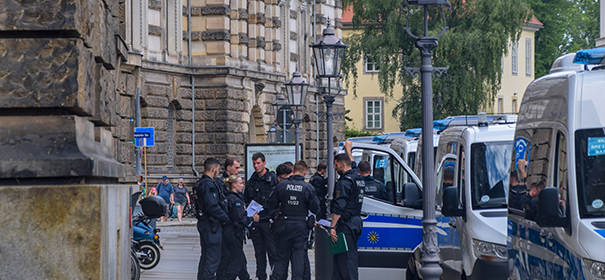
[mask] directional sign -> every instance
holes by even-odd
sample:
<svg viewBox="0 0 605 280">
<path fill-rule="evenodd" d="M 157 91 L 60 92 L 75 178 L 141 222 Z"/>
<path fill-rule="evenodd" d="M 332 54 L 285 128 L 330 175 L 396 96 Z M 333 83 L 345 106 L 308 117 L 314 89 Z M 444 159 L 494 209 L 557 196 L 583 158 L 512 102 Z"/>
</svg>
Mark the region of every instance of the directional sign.
<svg viewBox="0 0 605 280">
<path fill-rule="evenodd" d="M 135 142 L 135 146 L 140 147 L 148 147 L 153 146 L 155 145 L 154 128 L 152 127 L 137 127 L 134 132 Z"/>
</svg>

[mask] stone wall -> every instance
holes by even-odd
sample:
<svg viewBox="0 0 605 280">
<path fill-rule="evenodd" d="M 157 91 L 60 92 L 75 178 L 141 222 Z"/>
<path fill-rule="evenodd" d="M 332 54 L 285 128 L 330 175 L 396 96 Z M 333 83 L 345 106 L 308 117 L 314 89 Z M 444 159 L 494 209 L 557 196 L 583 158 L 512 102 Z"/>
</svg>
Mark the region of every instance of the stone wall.
<svg viewBox="0 0 605 280">
<path fill-rule="evenodd" d="M 115 160 L 115 155 L 123 154 L 115 151 L 115 132 L 128 133 L 119 116 L 123 110 L 118 106 L 121 96 L 116 94 L 115 85 L 121 63 L 126 57 L 126 46 L 118 35 L 119 4 L 117 0 L 44 0 L 22 1 L 0 0 L 0 61 L 2 65 L 0 88 L 0 167 L 0 233 L 3 237 L 0 252 L 2 278 L 15 279 L 128 279 L 129 273 L 128 185 L 118 185 L 119 178 L 125 178 L 124 165 Z"/>
</svg>

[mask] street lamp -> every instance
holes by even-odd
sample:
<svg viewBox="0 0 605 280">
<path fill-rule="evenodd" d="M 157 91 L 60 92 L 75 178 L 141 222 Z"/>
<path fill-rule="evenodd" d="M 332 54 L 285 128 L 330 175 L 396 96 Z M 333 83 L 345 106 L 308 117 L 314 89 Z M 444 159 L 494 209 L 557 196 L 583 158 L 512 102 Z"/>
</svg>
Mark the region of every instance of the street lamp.
<svg viewBox="0 0 605 280">
<path fill-rule="evenodd" d="M 432 66 L 432 50 L 438 46 L 437 41 L 444 33 L 448 28 L 445 22 L 445 16 L 442 10 L 443 26 L 439 35 L 435 36 L 428 36 L 428 5 L 437 5 L 450 6 L 448 0 L 404 0 L 404 6 L 411 5 L 419 5 L 423 6 L 424 14 L 424 36 L 415 36 L 408 25 L 409 21 L 409 13 L 407 14 L 406 27 L 404 28 L 408 34 L 416 40 L 416 47 L 421 51 L 421 68 L 405 68 L 406 72 L 414 77 L 419 73 L 421 74 L 422 106 L 422 145 L 423 169 L 422 177 L 423 183 L 423 227 L 422 266 L 420 273 L 424 279 L 431 280 L 435 280 L 439 279 L 443 271 L 439 264 L 440 259 L 437 235 L 437 222 L 435 218 L 435 197 L 434 168 L 434 161 L 427 159 L 433 159 L 433 122 L 433 101 L 432 76 L 435 72 L 439 76 L 450 67 L 437 68 Z"/>
<path fill-rule="evenodd" d="M 302 121 L 302 107 L 306 106 L 306 98 L 309 85 L 297 69 L 293 74 L 292 79 L 285 83 L 288 98 L 290 106 L 295 108 L 294 120 L 293 121 L 295 128 L 295 158 L 297 162 L 300 158 L 299 139 L 299 126 Z"/>
<path fill-rule="evenodd" d="M 322 91 L 327 110 L 326 114 L 327 126 L 328 175 L 328 199 L 332 201 L 335 181 L 334 168 L 333 135 L 333 114 L 332 107 L 336 97 L 332 95 L 331 86 L 331 79 L 335 79 L 336 83 L 341 77 L 341 70 L 345 50 L 348 46 L 335 36 L 335 32 L 328 20 L 328 25 L 323 31 L 323 36 L 318 39 L 315 43 L 309 46 L 313 49 L 314 62 L 317 72 L 317 77 L 322 80 L 327 78 L 327 89 Z"/>
<path fill-rule="evenodd" d="M 286 134 L 287 128 L 291 127 L 291 109 L 288 102 L 281 93 L 276 100 L 271 105 L 274 109 L 274 113 L 276 117 L 276 121 L 277 125 L 283 129 L 283 134 L 282 143 L 286 143 Z M 277 135 L 276 133 L 275 143 L 279 142 L 277 139 Z M 280 123 L 280 118 L 281 120 L 281 126 Z"/>
<path fill-rule="evenodd" d="M 276 140 L 277 135 L 276 134 L 277 130 L 275 124 L 272 124 L 268 132 L 269 140 L 270 143 L 277 143 L 277 138 Z"/>
</svg>

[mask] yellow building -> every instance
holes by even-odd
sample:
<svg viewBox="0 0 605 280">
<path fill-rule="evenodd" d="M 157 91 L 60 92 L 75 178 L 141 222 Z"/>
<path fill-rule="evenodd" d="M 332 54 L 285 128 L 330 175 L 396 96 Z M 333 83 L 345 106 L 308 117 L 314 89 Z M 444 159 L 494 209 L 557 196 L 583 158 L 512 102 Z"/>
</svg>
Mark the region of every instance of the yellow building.
<svg viewBox="0 0 605 280">
<path fill-rule="evenodd" d="M 395 84 L 393 97 L 387 97 L 379 89 L 378 74 L 379 70 L 373 62 L 365 60 L 356 64 L 359 74 L 358 78 L 356 96 L 350 90 L 345 99 L 345 108 L 351 112 L 347 115 L 353 121 L 347 121 L 347 126 L 352 129 L 370 132 L 377 134 L 400 131 L 398 119 L 393 117 L 392 112 L 401 97 L 402 88 L 400 84 Z M 534 34 L 542 27 L 542 23 L 534 17 L 530 21 L 525 23 L 520 37 L 518 41 L 509 45 L 508 55 L 502 58 L 502 73 L 501 88 L 495 98 L 493 106 L 484 110 L 488 113 L 517 113 L 521 101 L 526 87 L 534 78 Z M 353 29 L 351 21 L 353 14 L 350 8 L 343 11 L 342 20 L 343 26 L 341 35 L 345 38 L 362 31 Z"/>
</svg>

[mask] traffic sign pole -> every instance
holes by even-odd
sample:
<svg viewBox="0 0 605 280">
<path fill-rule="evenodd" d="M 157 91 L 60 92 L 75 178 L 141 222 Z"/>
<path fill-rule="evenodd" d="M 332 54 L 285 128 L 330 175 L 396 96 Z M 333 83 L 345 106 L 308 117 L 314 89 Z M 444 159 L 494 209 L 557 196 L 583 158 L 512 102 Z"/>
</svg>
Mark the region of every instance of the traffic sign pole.
<svg viewBox="0 0 605 280">
<path fill-rule="evenodd" d="M 145 172 L 145 178 L 146 194 L 149 194 L 149 190 L 150 190 L 147 180 L 147 161 L 146 146 L 143 147 L 144 152 L 144 156 Z"/>
</svg>

